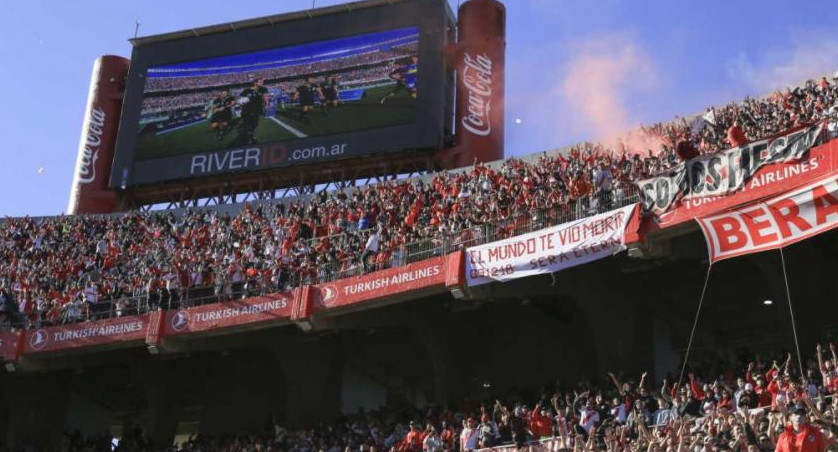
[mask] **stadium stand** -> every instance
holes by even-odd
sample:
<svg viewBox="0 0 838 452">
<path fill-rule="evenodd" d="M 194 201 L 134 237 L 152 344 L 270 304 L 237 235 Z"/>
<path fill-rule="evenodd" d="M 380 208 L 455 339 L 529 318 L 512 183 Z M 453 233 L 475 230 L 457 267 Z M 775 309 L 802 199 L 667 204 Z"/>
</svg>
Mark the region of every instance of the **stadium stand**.
<svg viewBox="0 0 838 452">
<path fill-rule="evenodd" d="M 271 430 L 221 437 L 204 434 L 183 439 L 175 451 L 229 451 L 426 452 L 487 450 L 568 451 L 751 451 L 817 451 L 834 450 L 838 426 L 836 422 L 838 375 L 834 364 L 838 359 L 834 344 L 830 344 L 831 359 L 823 360 L 824 351 L 818 346 L 803 376 L 795 371 L 790 353 L 785 359 L 700 363 L 701 375 L 688 373 L 682 384 L 665 379 L 658 387 L 646 380 L 646 374 L 622 381 L 612 373 L 597 383 L 584 381 L 571 385 L 557 383 L 545 386 L 538 395 L 504 394 L 482 400 L 463 400 L 459 406 L 431 407 L 421 411 L 411 408 L 392 408 L 347 415 L 330 425 L 322 424 L 289 429 L 276 420 Z M 108 435 L 86 439 L 77 433 L 66 436 L 66 450 L 111 450 L 112 438 Z M 140 429 L 124 433 L 116 450 L 156 450 Z"/>
<path fill-rule="evenodd" d="M 304 199 L 260 205 L 248 205 L 233 215 L 207 210 L 174 213 L 132 212 L 119 216 L 70 216 L 8 219 L 0 225 L 0 310 L 5 328 L 23 328 L 83 321 L 232 299 L 342 278 L 417 261 L 465 247 L 559 224 L 638 200 L 634 182 L 675 165 L 682 158 L 713 152 L 776 134 L 796 125 L 826 121 L 831 138 L 836 136 L 838 87 L 824 78 L 766 97 L 710 109 L 702 116 L 640 128 L 643 143 L 658 143 L 658 149 L 637 149 L 627 143 L 609 147 L 601 144 L 576 145 L 554 156 L 545 153 L 529 161 L 513 158 L 489 165 L 477 162 L 473 168 L 439 173 L 424 179 L 398 180 L 336 192 L 321 192 Z"/>
<path fill-rule="evenodd" d="M 331 58 L 320 61 L 306 61 L 296 64 L 288 64 L 283 62 L 263 63 L 259 66 L 275 66 L 266 68 L 236 68 L 236 72 L 226 73 L 218 73 L 196 76 L 161 76 L 149 78 L 146 88 L 146 93 L 160 93 L 181 91 L 198 88 L 230 86 L 240 84 L 247 84 L 254 77 L 269 80 L 297 77 L 313 74 L 341 71 L 358 67 L 378 65 L 392 63 L 397 60 L 417 53 L 418 45 L 414 38 L 414 42 L 406 44 L 396 45 L 338 58 Z"/>
</svg>

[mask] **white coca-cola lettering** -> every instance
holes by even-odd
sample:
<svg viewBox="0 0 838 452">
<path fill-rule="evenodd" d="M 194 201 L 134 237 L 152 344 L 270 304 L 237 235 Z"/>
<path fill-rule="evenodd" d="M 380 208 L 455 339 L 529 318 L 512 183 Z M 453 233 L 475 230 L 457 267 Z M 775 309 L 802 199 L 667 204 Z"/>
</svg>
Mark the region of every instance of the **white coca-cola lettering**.
<svg viewBox="0 0 838 452">
<path fill-rule="evenodd" d="M 101 108 L 97 107 L 90 112 L 87 126 L 87 135 L 78 170 L 78 180 L 80 184 L 86 184 L 94 181 L 96 177 L 96 163 L 98 159 L 99 148 L 101 144 L 102 128 L 105 122 L 106 114 Z"/>
<path fill-rule="evenodd" d="M 462 72 L 463 85 L 468 92 L 468 114 L 461 119 L 463 127 L 473 134 L 480 136 L 488 136 L 491 132 L 491 123 L 489 117 L 491 110 L 493 98 L 492 81 L 492 72 L 493 64 L 491 59 L 486 55 L 479 55 L 474 59 L 466 53 L 463 60 L 464 66 Z"/>
</svg>

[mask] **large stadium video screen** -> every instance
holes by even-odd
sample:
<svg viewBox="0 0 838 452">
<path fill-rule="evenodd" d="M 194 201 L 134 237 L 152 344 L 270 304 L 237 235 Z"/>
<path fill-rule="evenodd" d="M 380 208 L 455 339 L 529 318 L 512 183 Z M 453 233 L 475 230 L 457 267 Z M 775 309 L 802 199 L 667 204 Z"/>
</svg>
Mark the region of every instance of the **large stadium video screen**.
<svg viewBox="0 0 838 452">
<path fill-rule="evenodd" d="M 140 160 L 342 133 L 412 123 L 417 113 L 415 101 L 419 91 L 419 27 L 408 27 L 300 45 L 148 68 L 138 130 L 135 158 Z"/>
<path fill-rule="evenodd" d="M 441 148 L 451 117 L 449 101 L 452 88 L 442 51 L 449 42 L 454 21 L 445 0 L 408 0 L 394 3 L 362 2 L 351 8 L 325 8 L 319 12 L 284 15 L 136 39 L 128 75 L 110 183 L 111 188 L 120 189 L 280 168 L 320 164 L 407 151 L 430 151 Z"/>
</svg>

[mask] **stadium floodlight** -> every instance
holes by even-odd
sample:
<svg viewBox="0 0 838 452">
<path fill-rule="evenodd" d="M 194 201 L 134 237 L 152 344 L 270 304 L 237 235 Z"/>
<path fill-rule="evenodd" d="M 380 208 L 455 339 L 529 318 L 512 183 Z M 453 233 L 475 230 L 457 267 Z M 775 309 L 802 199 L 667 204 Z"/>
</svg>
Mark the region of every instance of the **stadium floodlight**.
<svg viewBox="0 0 838 452">
<path fill-rule="evenodd" d="M 769 299 L 767 299 L 763 301 L 763 303 L 765 306 L 769 306 L 773 305 L 773 301 Z"/>
</svg>

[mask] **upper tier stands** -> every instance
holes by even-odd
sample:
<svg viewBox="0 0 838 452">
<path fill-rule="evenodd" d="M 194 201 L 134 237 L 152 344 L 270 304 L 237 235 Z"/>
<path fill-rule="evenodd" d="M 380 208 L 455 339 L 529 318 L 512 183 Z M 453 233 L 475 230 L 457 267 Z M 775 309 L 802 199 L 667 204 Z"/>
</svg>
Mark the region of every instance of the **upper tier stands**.
<svg viewBox="0 0 838 452">
<path fill-rule="evenodd" d="M 6 314 L 6 326 L 22 327 L 82 321 L 155 309 L 183 306 L 290 288 L 304 283 L 323 282 L 428 258 L 471 245 L 535 230 L 637 201 L 634 182 L 673 166 L 682 158 L 713 152 L 777 134 L 796 125 L 828 120 L 831 137 L 836 136 L 837 83 L 822 79 L 764 97 L 710 109 L 704 115 L 640 128 L 631 140 L 611 145 L 585 143 L 557 151 L 437 173 L 414 179 L 402 179 L 273 203 L 247 204 L 237 211 L 201 210 L 178 212 L 131 212 L 121 215 L 6 219 L 0 226 L 0 310 Z M 655 149 L 635 148 L 633 143 L 655 143 Z"/>
</svg>

